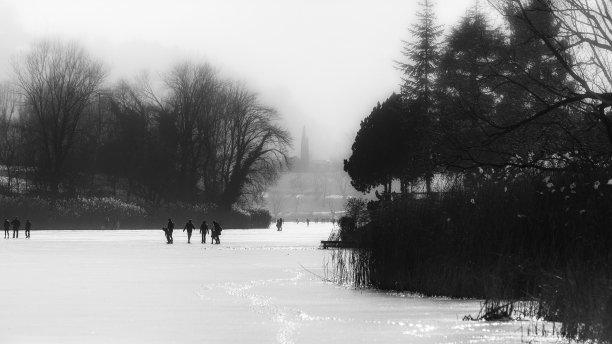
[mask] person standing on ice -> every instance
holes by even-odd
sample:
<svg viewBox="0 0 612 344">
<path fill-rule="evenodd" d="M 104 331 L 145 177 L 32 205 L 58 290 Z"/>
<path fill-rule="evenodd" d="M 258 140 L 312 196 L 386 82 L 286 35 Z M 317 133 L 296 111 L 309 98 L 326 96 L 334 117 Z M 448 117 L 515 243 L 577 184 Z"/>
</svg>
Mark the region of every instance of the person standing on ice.
<svg viewBox="0 0 612 344">
<path fill-rule="evenodd" d="M 171 219 L 171 218 L 168 219 L 167 228 L 168 243 L 172 244 L 173 242 L 173 236 L 174 224 Z"/>
<path fill-rule="evenodd" d="M 188 244 L 190 244 L 190 240 L 192 233 L 193 229 L 195 229 L 195 227 L 193 224 L 191 219 L 189 219 L 187 223 L 186 222 L 185 226 L 183 230 L 184 233 L 186 229 L 187 230 L 188 240 Z"/>
<path fill-rule="evenodd" d="M 5 217 L 4 224 L 4 229 L 5 239 L 10 238 L 10 222 Z"/>
<path fill-rule="evenodd" d="M 11 224 L 13 228 L 13 238 L 18 238 L 18 235 L 21 223 L 16 216 L 11 222 Z"/>
<path fill-rule="evenodd" d="M 25 224 L 25 234 L 26 238 L 30 238 L 31 223 L 28 218 Z"/>
<path fill-rule="evenodd" d="M 208 234 L 209 230 L 209 229 L 205 220 L 204 220 L 201 225 L 200 228 L 200 232 L 202 236 L 202 240 L 201 243 L 206 243 L 206 235 Z M 212 239 L 212 236 L 211 237 Z"/>
<path fill-rule="evenodd" d="M 217 221 L 213 221 L 213 228 L 211 237 L 211 241 L 214 238 L 213 243 L 220 244 L 220 240 L 219 236 L 221 235 L 222 228 Z"/>
</svg>

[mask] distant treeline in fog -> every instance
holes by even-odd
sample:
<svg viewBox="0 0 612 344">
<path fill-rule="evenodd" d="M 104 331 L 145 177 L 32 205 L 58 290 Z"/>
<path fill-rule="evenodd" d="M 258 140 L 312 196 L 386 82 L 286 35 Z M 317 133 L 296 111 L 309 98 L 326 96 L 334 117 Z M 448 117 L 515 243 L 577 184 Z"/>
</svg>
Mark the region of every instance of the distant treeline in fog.
<svg viewBox="0 0 612 344">
<path fill-rule="evenodd" d="M 278 124 L 279 115 L 274 109 L 261 103 L 255 93 L 240 83 L 220 77 L 215 68 L 209 64 L 186 62 L 177 65 L 154 80 L 143 74 L 133 81 L 123 80 L 110 85 L 106 80 L 107 72 L 102 63 L 90 56 L 77 43 L 44 39 L 13 58 L 14 77 L 0 84 L 0 163 L 3 169 L 0 190 L 5 195 L 32 194 L 55 198 L 79 196 L 111 196 L 131 202 L 156 206 L 170 202 L 213 204 L 226 210 L 235 205 L 248 207 L 258 202 L 265 188 L 276 180 L 280 167 L 285 163 L 290 141 L 289 133 Z"/>
</svg>

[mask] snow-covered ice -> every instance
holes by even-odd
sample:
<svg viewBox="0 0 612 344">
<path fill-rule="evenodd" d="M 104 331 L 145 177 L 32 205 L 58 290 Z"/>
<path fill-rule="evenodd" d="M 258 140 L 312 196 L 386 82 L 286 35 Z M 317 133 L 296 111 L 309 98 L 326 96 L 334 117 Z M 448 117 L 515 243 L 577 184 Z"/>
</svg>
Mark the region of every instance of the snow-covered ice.
<svg viewBox="0 0 612 344">
<path fill-rule="evenodd" d="M 526 322 L 491 323 L 461 321 L 464 315 L 478 313 L 479 301 L 449 300 L 354 289 L 324 282 L 320 277 L 329 252 L 317 249 L 319 242 L 327 238 L 331 229 L 331 224 L 302 224 L 286 223 L 282 232 L 274 230 L 223 230 L 221 245 L 200 244 L 199 236 L 194 234 L 191 245 L 186 244 L 186 234 L 175 229 L 175 245 L 166 245 L 162 230 L 132 231 L 33 231 L 31 239 L 0 240 L 0 343 L 376 343 L 520 343 L 525 334 Z"/>
</svg>

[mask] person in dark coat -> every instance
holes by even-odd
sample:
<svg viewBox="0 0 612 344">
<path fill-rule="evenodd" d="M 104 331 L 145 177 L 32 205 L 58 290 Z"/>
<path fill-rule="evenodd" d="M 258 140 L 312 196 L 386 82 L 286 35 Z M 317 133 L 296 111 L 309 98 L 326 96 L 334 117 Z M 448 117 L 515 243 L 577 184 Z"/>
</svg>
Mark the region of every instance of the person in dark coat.
<svg viewBox="0 0 612 344">
<path fill-rule="evenodd" d="M 206 243 L 206 235 L 208 234 L 209 230 L 208 226 L 207 225 L 206 221 L 203 221 L 200 227 L 200 232 L 202 236 L 202 240 L 201 243 Z"/>
<path fill-rule="evenodd" d="M 214 221 L 213 222 L 213 229 L 214 239 L 214 243 L 219 244 L 220 244 L 220 240 L 219 236 L 221 235 L 222 228 L 218 222 Z M 211 238 L 212 240 L 212 237 Z"/>
<path fill-rule="evenodd" d="M 171 244 L 170 237 L 169 238 L 168 228 L 166 227 L 162 227 L 162 231 L 164 232 L 165 237 L 167 241 L 167 244 Z"/>
<path fill-rule="evenodd" d="M 169 244 L 173 244 L 173 236 L 174 224 L 171 219 L 171 218 L 168 219 L 167 228 L 166 226 L 167 230 L 168 242 Z"/>
<path fill-rule="evenodd" d="M 18 235 L 21 223 L 16 216 L 11 222 L 11 224 L 13 228 L 13 238 L 18 238 Z"/>
<path fill-rule="evenodd" d="M 188 240 L 189 245 L 190 243 L 190 237 L 191 239 L 193 229 L 195 229 L 195 227 L 193 224 L 191 219 L 189 219 L 187 223 L 186 223 L 183 230 L 184 233 L 186 229 L 187 230 Z"/>
<path fill-rule="evenodd" d="M 6 239 L 10 238 L 10 222 L 5 217 L 4 224 L 4 234 L 5 234 L 4 238 Z"/>
<path fill-rule="evenodd" d="M 26 238 L 30 238 L 30 232 L 32 224 L 31 223 L 28 218 L 25 224 L 25 234 Z"/>
</svg>

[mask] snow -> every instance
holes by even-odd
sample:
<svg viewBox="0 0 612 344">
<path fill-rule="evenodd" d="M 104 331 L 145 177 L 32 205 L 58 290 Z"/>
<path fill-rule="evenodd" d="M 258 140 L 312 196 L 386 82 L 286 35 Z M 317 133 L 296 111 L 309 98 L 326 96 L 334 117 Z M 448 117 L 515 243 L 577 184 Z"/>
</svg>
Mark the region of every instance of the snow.
<svg viewBox="0 0 612 344">
<path fill-rule="evenodd" d="M 464 315 L 478 313 L 479 301 L 419 297 L 411 295 L 359 290 L 322 281 L 329 252 L 317 249 L 319 241 L 328 238 L 332 224 L 285 223 L 282 233 L 274 229 L 256 230 L 223 230 L 221 245 L 200 244 L 199 235 L 194 235 L 191 246 L 187 244 L 185 233 L 175 230 L 175 245 L 166 245 L 162 230 L 132 231 L 32 231 L 32 239 L 0 240 L 0 343 L 376 343 L 520 343 L 525 334 L 526 322 L 491 323 L 461 321 Z M 551 341 L 537 336 L 536 341 Z"/>
</svg>

